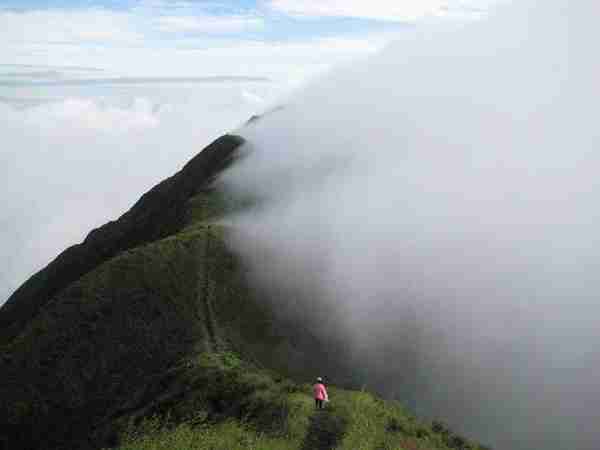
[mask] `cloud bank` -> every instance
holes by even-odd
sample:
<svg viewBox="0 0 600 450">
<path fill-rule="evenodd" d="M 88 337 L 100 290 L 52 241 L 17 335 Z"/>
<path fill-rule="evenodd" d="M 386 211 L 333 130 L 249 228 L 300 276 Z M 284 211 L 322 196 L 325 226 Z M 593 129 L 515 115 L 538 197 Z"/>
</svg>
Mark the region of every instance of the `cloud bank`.
<svg viewBox="0 0 600 450">
<path fill-rule="evenodd" d="M 269 82 L 269 78 L 263 77 L 223 76 L 189 77 L 123 77 L 101 78 L 81 78 L 59 79 L 62 75 L 58 72 L 24 72 L 20 73 L 14 73 L 0 74 L 13 79 L 3 80 L 0 77 L 0 87 L 23 86 L 55 86 L 78 85 L 91 85 L 95 84 L 114 85 L 154 84 L 189 83 L 219 83 L 228 82 L 232 83 L 237 82 L 241 83 L 248 82 Z M 32 80 L 27 78 L 44 78 L 41 80 Z"/>
<path fill-rule="evenodd" d="M 260 206 L 230 221 L 240 234 L 232 243 L 255 270 L 258 281 L 281 307 L 305 316 L 317 332 L 339 334 L 356 350 L 356 364 L 367 384 L 406 401 L 421 415 L 444 418 L 454 427 L 497 448 L 594 450 L 600 441 L 597 426 L 600 397 L 598 341 L 600 243 L 597 238 L 600 159 L 599 94 L 600 61 L 593 45 L 600 37 L 595 21 L 600 14 L 600 5 L 591 0 L 570 3 L 554 0 L 543 3 L 528 1 L 500 8 L 492 17 L 452 31 L 438 32 L 421 28 L 362 63 L 347 67 L 312 84 L 283 108 L 242 130 L 249 141 L 248 156 L 224 178 L 231 191 L 258 199 Z"/>
</svg>

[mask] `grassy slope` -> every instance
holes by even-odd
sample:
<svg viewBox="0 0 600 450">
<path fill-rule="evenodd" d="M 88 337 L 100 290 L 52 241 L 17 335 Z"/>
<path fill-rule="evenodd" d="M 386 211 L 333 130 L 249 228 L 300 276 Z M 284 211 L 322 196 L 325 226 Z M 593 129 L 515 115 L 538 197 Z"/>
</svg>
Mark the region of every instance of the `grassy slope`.
<svg viewBox="0 0 600 450">
<path fill-rule="evenodd" d="M 164 237 L 162 231 L 154 241 L 131 247 L 127 245 L 85 274 L 77 276 L 81 269 L 57 260 L 39 275 L 45 279 L 53 273 L 66 273 L 75 280 L 60 287 L 61 277 L 54 279 L 56 294 L 46 295 L 48 287 L 35 275 L 19 293 L 38 292 L 43 294 L 15 300 L 0 314 L 7 322 L 18 312 L 19 331 L 14 326 L 11 336 L 0 340 L 0 398 L 0 448 L 39 449 L 93 449 L 117 443 L 118 424 L 130 419 L 137 419 L 163 409 L 188 391 L 186 364 L 204 352 L 231 349 L 259 364 L 299 378 L 312 377 L 316 363 L 306 349 L 314 347 L 329 348 L 297 325 L 279 320 L 249 286 L 245 270 L 226 246 L 227 230 L 213 224 L 216 219 L 234 204 L 211 185 L 205 175 L 215 170 L 200 163 L 194 172 L 194 162 L 207 161 L 197 157 L 179 174 L 151 191 L 161 195 L 147 194 L 126 216 L 150 217 L 149 227 L 156 228 L 155 219 L 169 224 L 175 231 Z M 162 206 L 169 216 L 173 210 L 173 202 L 177 205 L 176 219 L 155 217 Z M 328 359 L 329 372 L 340 372 L 334 362 Z M 84 243 L 76 251 L 92 251 L 94 247 Z M 226 146 L 224 157 L 229 158 L 232 146 Z M 108 236 L 110 247 L 120 247 Z M 220 149 L 214 144 L 207 149 L 213 152 Z M 127 233 L 115 235 L 119 243 Z M 223 164 L 218 158 L 213 158 L 217 167 Z M 131 230 L 139 229 L 140 224 L 131 224 Z M 150 203 L 149 210 L 138 206 Z M 104 227 L 94 235 L 104 235 Z M 26 313 L 34 304 L 35 312 Z"/>
<path fill-rule="evenodd" d="M 132 422 L 123 428 L 123 443 L 117 450 L 317 450 L 334 448 L 342 450 L 417 450 L 478 449 L 483 448 L 451 433 L 440 424 L 429 425 L 421 423 L 408 414 L 396 402 L 386 402 L 366 392 L 330 388 L 330 402 L 324 411 L 315 411 L 312 399 L 309 395 L 311 385 L 294 383 L 244 362 L 234 352 L 203 353 L 194 364 L 199 373 L 192 377 L 200 387 L 192 396 L 173 408 L 168 416 L 156 415 L 136 423 Z"/>
<path fill-rule="evenodd" d="M 124 252 L 103 264 L 68 287 L 43 307 L 22 332 L 3 349 L 1 396 L 5 400 L 0 407 L 0 413 L 6 420 L 0 428 L 14 448 L 92 448 L 115 441 L 114 425 L 124 417 L 143 417 L 171 398 L 179 398 L 188 387 L 181 365 L 204 352 L 231 349 L 262 365 L 299 377 L 313 376 L 315 367 L 302 345 L 322 346 L 310 336 L 304 336 L 300 344 L 292 344 L 292 334 L 300 332 L 292 326 L 284 327 L 264 304 L 256 299 L 237 260 L 227 249 L 224 239 L 227 230 L 214 225 L 198 223 L 173 236 Z"/>
</svg>

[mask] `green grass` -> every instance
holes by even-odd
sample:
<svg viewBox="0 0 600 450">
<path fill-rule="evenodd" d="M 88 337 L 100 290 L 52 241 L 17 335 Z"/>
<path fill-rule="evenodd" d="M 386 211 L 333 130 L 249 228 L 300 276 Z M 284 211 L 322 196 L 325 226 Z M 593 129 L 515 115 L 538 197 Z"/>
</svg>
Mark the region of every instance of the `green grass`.
<svg viewBox="0 0 600 450">
<path fill-rule="evenodd" d="M 123 445 L 119 450 L 239 450 L 285 450 L 298 448 L 296 443 L 285 438 L 270 437 L 236 421 L 229 421 L 213 426 L 192 426 L 188 424 L 183 424 L 169 430 L 160 430 L 155 433 Z"/>
<path fill-rule="evenodd" d="M 427 424 L 417 420 L 409 414 L 396 402 L 387 402 L 367 392 L 353 391 L 330 387 L 330 401 L 324 411 L 315 411 L 311 394 L 311 386 L 297 384 L 245 362 L 236 353 L 225 351 L 216 353 L 204 353 L 195 361 L 188 374 L 188 381 L 195 394 L 169 408 L 163 408 L 161 416 L 156 415 L 128 425 L 122 436 L 122 443 L 118 450 L 226 450 L 246 449 L 267 450 L 322 450 L 331 448 L 322 443 L 322 435 L 336 435 L 336 450 L 477 450 L 483 448 L 456 435 L 439 423 Z"/>
<path fill-rule="evenodd" d="M 128 424 L 123 428 L 121 450 L 198 449 L 226 450 L 245 449 L 297 449 L 304 438 L 313 409 L 312 401 L 308 396 L 299 392 L 301 387 L 272 373 L 244 361 L 234 352 L 224 351 L 215 353 L 204 353 L 187 365 L 186 380 L 190 388 L 188 395 L 174 403 L 161 405 L 153 415 Z"/>
<path fill-rule="evenodd" d="M 400 404 L 393 402 L 386 402 L 367 392 L 333 390 L 333 394 L 337 401 L 340 414 L 346 417 L 348 422 L 347 431 L 341 444 L 338 448 L 346 450 L 369 450 L 373 449 L 382 450 L 402 449 L 406 450 L 421 449 L 435 450 L 448 448 L 440 437 L 434 433 L 426 424 L 421 423 L 404 411 Z"/>
</svg>

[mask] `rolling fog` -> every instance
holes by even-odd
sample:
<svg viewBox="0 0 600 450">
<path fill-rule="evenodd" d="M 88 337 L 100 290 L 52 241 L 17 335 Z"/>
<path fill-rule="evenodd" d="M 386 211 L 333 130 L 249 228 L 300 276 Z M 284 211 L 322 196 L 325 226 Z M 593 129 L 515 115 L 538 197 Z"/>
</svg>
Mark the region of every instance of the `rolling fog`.
<svg viewBox="0 0 600 450">
<path fill-rule="evenodd" d="M 275 299 L 285 309 L 302 314 L 319 333 L 341 336 L 355 352 L 355 365 L 368 386 L 405 402 L 422 417 L 441 418 L 460 432 L 500 449 L 596 450 L 600 441 L 600 357 L 597 352 L 600 284 L 599 200 L 600 146 L 600 59 L 598 55 L 600 5 L 594 0 L 552 1 L 524 1 L 498 7 L 487 19 L 443 31 L 419 28 L 367 60 L 341 68 L 300 91 L 281 108 L 240 132 L 248 139 L 247 157 L 227 173 L 223 180 L 232 191 L 260 200 L 256 208 L 230 219 L 240 232 L 233 244 L 251 265 L 262 285 L 286 294 Z"/>
</svg>

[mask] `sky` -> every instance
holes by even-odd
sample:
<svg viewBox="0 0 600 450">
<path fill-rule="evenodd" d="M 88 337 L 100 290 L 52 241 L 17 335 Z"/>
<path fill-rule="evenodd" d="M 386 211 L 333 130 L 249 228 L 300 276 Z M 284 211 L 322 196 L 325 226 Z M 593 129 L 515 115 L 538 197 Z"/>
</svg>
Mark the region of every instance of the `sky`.
<svg viewBox="0 0 600 450">
<path fill-rule="evenodd" d="M 0 154 L 0 202 L 3 206 L 0 218 L 0 244 L 6 257 L 0 269 L 0 305 L 7 299 L 12 291 L 69 245 L 80 242 L 91 229 L 116 218 L 128 209 L 145 191 L 180 168 L 185 162 L 216 137 L 237 127 L 249 117 L 285 100 L 290 93 L 324 73 L 375 53 L 400 36 L 426 24 L 463 23 L 482 17 L 491 0 L 363 1 L 238 0 L 234 1 L 124 0 L 0 0 L 0 134 L 4 137 Z"/>
<path fill-rule="evenodd" d="M 474 1 L 436 0 L 395 2 L 389 1 L 303 1 L 297 0 L 243 1 L 114 0 L 96 1 L 67 1 L 3 0 L 0 4 L 0 46 L 3 62 L 12 64 L 63 65 L 97 68 L 127 75 L 224 75 L 265 76 L 287 80 L 300 80 L 310 74 L 350 57 L 379 48 L 395 34 L 420 22 L 443 17 L 467 17 L 480 15 L 485 0 Z"/>
</svg>

